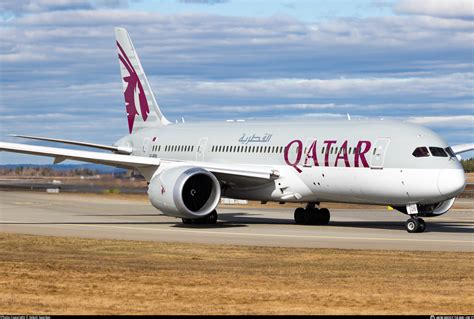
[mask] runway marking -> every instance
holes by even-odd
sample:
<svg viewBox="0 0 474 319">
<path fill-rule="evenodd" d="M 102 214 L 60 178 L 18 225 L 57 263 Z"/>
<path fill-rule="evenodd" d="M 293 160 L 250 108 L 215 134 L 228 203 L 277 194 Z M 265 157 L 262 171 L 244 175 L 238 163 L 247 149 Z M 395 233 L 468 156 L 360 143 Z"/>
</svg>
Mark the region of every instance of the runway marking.
<svg viewBox="0 0 474 319">
<path fill-rule="evenodd" d="M 474 217 L 472 218 L 438 218 L 435 220 L 430 220 L 430 222 L 445 221 L 450 221 L 467 222 L 474 222 Z"/>
<path fill-rule="evenodd" d="M 292 235 L 276 234 L 248 233 L 226 232 L 218 232 L 195 230 L 171 229 L 152 228 L 134 227 L 116 226 L 96 225 L 74 224 L 54 224 L 53 226 L 87 227 L 94 228 L 111 228 L 118 229 L 139 230 L 158 231 L 173 232 L 196 233 L 200 234 L 223 235 L 249 236 L 266 237 L 293 238 L 303 238 L 324 239 L 355 240 L 368 240 L 391 241 L 405 241 L 428 242 L 459 243 L 474 243 L 474 241 L 456 240 L 423 239 L 415 238 L 391 238 L 369 237 L 355 237 L 310 235 Z M 37 225 L 40 226 L 49 226 L 47 225 Z"/>
</svg>

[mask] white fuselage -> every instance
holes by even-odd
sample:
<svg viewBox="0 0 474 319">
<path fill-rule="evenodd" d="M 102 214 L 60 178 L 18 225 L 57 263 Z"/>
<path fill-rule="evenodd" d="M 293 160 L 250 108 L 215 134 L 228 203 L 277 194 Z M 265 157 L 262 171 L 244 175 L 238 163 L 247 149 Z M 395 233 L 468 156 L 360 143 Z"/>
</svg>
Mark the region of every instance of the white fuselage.
<svg viewBox="0 0 474 319">
<path fill-rule="evenodd" d="M 179 165 L 179 161 L 185 161 L 232 164 L 236 167 L 265 167 L 278 172 L 279 177 L 266 183 L 251 182 L 247 180 L 235 181 L 223 186 L 223 196 L 263 201 L 298 202 L 322 202 L 326 201 L 356 203 L 397 205 L 438 203 L 456 197 L 465 187 L 464 170 L 455 156 L 434 155 L 415 157 L 412 153 L 419 147 L 446 149 L 450 146 L 433 132 L 423 127 L 405 123 L 384 121 L 330 121 L 318 122 L 300 121 L 296 122 L 239 122 L 184 124 L 171 125 L 157 129 L 144 129 L 121 139 L 115 145 L 133 147 L 133 155 L 162 158 L 162 166 L 155 174 L 170 166 Z M 150 181 L 152 176 L 144 176 Z"/>
</svg>

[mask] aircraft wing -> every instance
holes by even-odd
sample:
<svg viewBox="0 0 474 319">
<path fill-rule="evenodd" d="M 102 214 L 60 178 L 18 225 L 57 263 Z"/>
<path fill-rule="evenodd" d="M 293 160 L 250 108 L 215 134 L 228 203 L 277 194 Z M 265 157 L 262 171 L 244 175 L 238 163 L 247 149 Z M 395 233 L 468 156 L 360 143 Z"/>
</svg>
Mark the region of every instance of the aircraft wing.
<svg viewBox="0 0 474 319">
<path fill-rule="evenodd" d="M 474 150 L 474 143 L 470 143 L 468 144 L 464 144 L 451 146 L 451 148 L 456 155 L 462 153 L 472 151 Z"/>
<path fill-rule="evenodd" d="M 112 154 L 97 152 L 48 147 L 23 144 L 0 142 L 0 151 L 7 151 L 35 155 L 53 157 L 55 164 L 68 159 L 117 167 L 131 169 L 137 169 L 146 174 L 149 179 L 161 164 L 180 162 L 206 169 L 213 173 L 223 181 L 234 181 L 242 178 L 247 179 L 258 180 L 267 182 L 278 177 L 280 173 L 269 168 L 260 167 L 228 165 L 219 163 L 214 163 L 187 161 L 170 160 L 130 155 Z"/>
<path fill-rule="evenodd" d="M 58 148 L 38 146 L 23 144 L 0 142 L 0 150 L 26 154 L 39 155 L 51 157 L 54 157 L 54 164 L 59 163 L 67 159 L 107 165 L 124 168 L 139 168 L 151 166 L 155 166 L 158 167 L 160 163 L 160 159 L 125 155 L 86 151 Z"/>
<path fill-rule="evenodd" d="M 131 148 L 121 147 L 91 143 L 76 141 L 62 139 L 42 137 L 25 135 L 10 134 L 10 136 L 21 138 L 46 141 L 53 142 L 68 144 L 81 146 L 94 148 L 111 151 L 116 153 L 123 154 L 131 154 L 132 151 Z"/>
</svg>

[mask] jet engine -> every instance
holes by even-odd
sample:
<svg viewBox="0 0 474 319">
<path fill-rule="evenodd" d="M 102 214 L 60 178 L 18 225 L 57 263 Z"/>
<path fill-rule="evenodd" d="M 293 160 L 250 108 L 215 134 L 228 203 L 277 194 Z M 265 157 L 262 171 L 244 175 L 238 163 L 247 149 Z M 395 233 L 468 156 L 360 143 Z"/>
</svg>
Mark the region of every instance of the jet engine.
<svg viewBox="0 0 474 319">
<path fill-rule="evenodd" d="M 442 215 L 449 211 L 449 210 L 452 206 L 454 204 L 455 198 L 452 198 L 438 203 L 430 204 L 417 204 L 418 212 L 418 216 L 423 217 L 433 217 Z M 401 212 L 405 214 L 408 214 L 405 206 L 394 206 L 394 208 Z"/>
<path fill-rule="evenodd" d="M 216 177 L 210 172 L 200 167 L 186 166 L 176 166 L 164 170 L 153 178 L 150 182 L 148 190 L 148 196 L 153 206 L 167 215 L 182 218 L 193 219 L 203 217 L 212 212 L 218 204 L 221 194 L 221 190 L 220 185 Z"/>
</svg>

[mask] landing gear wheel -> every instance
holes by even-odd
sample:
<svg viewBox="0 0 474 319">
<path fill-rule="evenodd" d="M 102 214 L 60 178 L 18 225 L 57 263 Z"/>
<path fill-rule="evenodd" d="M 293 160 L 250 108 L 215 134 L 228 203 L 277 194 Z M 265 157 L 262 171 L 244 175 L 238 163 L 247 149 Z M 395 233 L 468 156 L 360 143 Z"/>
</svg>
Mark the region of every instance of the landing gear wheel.
<svg viewBox="0 0 474 319">
<path fill-rule="evenodd" d="M 425 231 L 426 227 L 425 221 L 423 219 L 419 218 L 418 221 L 419 219 L 420 226 L 419 231 L 420 233 Z"/>
<path fill-rule="evenodd" d="M 305 209 L 301 208 L 297 208 L 294 213 L 295 224 L 314 225 L 328 225 L 330 218 L 330 214 L 329 210 L 325 208 L 319 210 L 314 204 L 309 203 Z"/>
<path fill-rule="evenodd" d="M 406 221 L 406 228 L 407 232 L 412 233 L 416 233 L 419 227 L 419 223 L 417 219 L 416 219 L 411 218 Z"/>
<path fill-rule="evenodd" d="M 406 221 L 406 228 L 409 233 L 417 233 L 422 232 L 425 230 L 426 226 L 424 220 L 420 218 L 411 218 Z"/>
<path fill-rule="evenodd" d="M 208 220 L 206 220 L 208 224 L 215 224 L 217 223 L 218 215 L 216 211 L 217 210 L 215 210 L 210 213 L 210 214 L 205 217 Z"/>
<path fill-rule="evenodd" d="M 184 218 L 182 218 L 183 225 L 184 224 L 215 224 L 217 223 L 218 215 L 215 209 L 214 211 L 203 217 L 194 219 Z"/>
<path fill-rule="evenodd" d="M 319 213 L 319 209 L 314 208 L 312 209 L 306 209 L 305 212 L 305 224 L 308 225 L 320 225 L 321 221 L 321 217 Z"/>
<path fill-rule="evenodd" d="M 320 225 L 325 225 L 329 224 L 330 218 L 330 213 L 328 209 L 324 208 L 323 208 L 319 210 L 320 220 Z"/>
<path fill-rule="evenodd" d="M 296 224 L 304 224 L 305 220 L 305 217 L 306 213 L 305 209 L 301 208 L 297 208 L 294 213 L 294 219 Z"/>
</svg>

